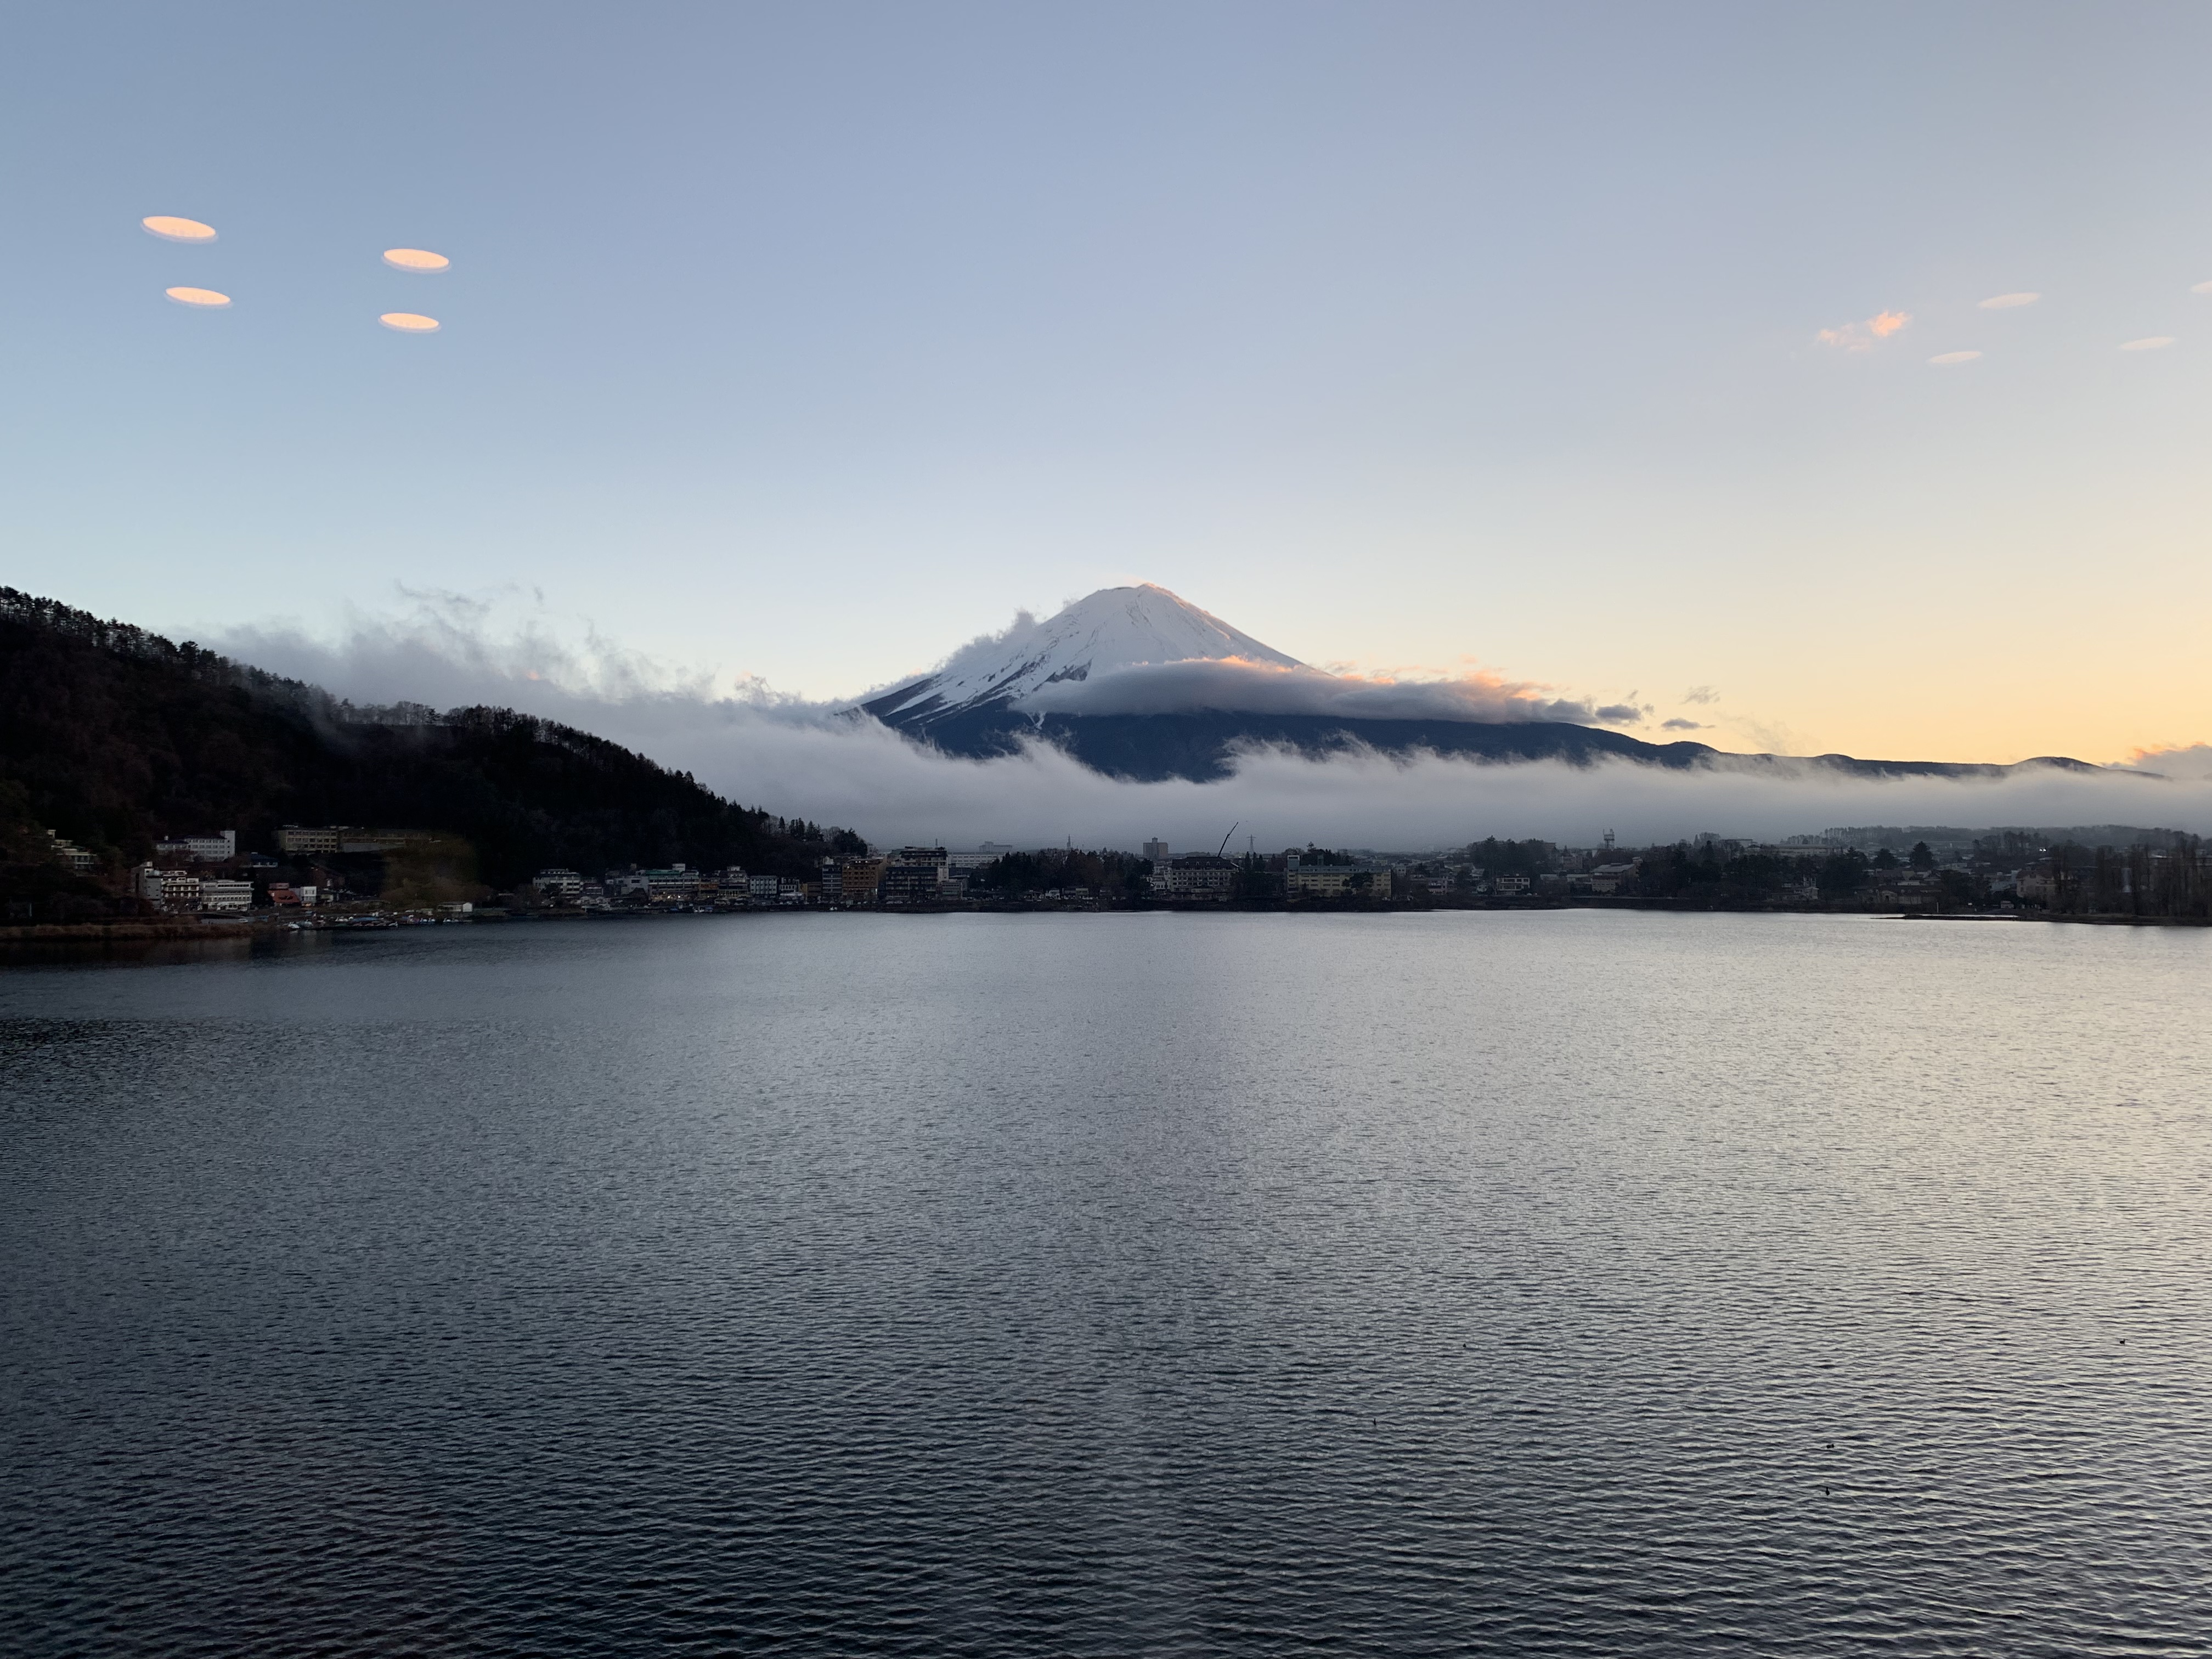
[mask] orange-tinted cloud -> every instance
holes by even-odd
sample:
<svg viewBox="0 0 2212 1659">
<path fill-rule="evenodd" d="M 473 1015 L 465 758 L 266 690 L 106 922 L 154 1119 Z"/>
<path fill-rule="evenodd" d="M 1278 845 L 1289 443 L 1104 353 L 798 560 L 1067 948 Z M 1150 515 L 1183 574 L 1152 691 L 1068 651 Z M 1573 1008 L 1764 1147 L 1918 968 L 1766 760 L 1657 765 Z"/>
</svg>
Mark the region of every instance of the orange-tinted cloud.
<svg viewBox="0 0 2212 1659">
<path fill-rule="evenodd" d="M 165 240 L 188 244 L 213 242 L 217 240 L 217 234 L 213 228 L 203 222 L 185 218 L 166 216 L 150 216 L 142 219 L 141 223 L 147 233 Z"/>
<path fill-rule="evenodd" d="M 1942 366 L 1955 366 L 1979 359 L 1983 355 L 1980 351 L 1969 349 L 1942 353 L 1928 359 L 1932 365 Z"/>
<path fill-rule="evenodd" d="M 2014 292 L 1994 295 L 1979 302 L 1980 308 L 1994 310 L 2016 308 L 2034 304 L 2042 297 L 2039 292 Z"/>
<path fill-rule="evenodd" d="M 438 331 L 441 325 L 436 319 L 417 313 L 392 313 L 381 314 L 379 319 L 380 323 L 387 329 L 407 333 L 426 333 Z"/>
<path fill-rule="evenodd" d="M 412 248 L 386 249 L 382 255 L 383 262 L 392 267 L 413 273 L 431 274 L 445 271 L 450 268 L 451 261 L 447 257 L 426 250 Z"/>
<path fill-rule="evenodd" d="M 1900 331 L 1911 319 L 1909 313 L 1886 310 L 1866 320 L 1847 324 L 1839 329 L 1820 329 L 1815 337 L 1818 342 L 1839 349 L 1860 353 L 1870 349 L 1875 343 Z"/>
<path fill-rule="evenodd" d="M 1544 720 L 1620 723 L 1643 719 L 1644 710 L 1626 703 L 1597 709 L 1588 700 L 1551 697 L 1547 687 L 1478 670 L 1443 678 L 1399 678 L 1389 675 L 1325 672 L 1316 668 L 1232 658 L 1136 665 L 1047 686 L 1024 702 L 1024 708 L 1093 714 L 1150 714 L 1202 709 L 1401 719 L 1443 719 L 1482 721 Z"/>
<path fill-rule="evenodd" d="M 2124 351 L 2132 352 L 2158 349 L 2171 346 L 2176 343 L 2176 337 L 2162 336 L 2159 337 L 2148 337 L 2123 343 L 2118 349 Z"/>
<path fill-rule="evenodd" d="M 2202 295 L 2212 295 L 2212 281 L 2207 281 L 2192 285 L 2191 292 Z"/>
<path fill-rule="evenodd" d="M 2170 778 L 2212 781 L 2212 745 L 2202 742 L 2191 744 L 2135 749 L 2127 759 L 2118 763 L 2131 769 L 2154 772 Z"/>
<path fill-rule="evenodd" d="M 198 308 L 220 308 L 230 307 L 232 301 L 230 296 L 216 291 L 201 288 L 180 286 L 165 289 L 166 296 L 174 303 Z"/>
</svg>

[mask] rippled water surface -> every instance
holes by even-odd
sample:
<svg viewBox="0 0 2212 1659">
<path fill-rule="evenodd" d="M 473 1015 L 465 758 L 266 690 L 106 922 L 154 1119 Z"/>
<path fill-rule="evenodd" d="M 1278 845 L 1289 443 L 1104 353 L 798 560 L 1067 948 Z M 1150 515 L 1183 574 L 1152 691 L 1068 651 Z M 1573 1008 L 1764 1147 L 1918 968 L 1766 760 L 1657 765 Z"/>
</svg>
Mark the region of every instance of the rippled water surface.
<svg viewBox="0 0 2212 1659">
<path fill-rule="evenodd" d="M 0 1642 L 9 1654 L 1784 1654 L 2136 1655 L 2212 1651 L 2212 939 L 2195 931 L 1573 913 L 1380 916 L 771 916 L 462 928 L 313 940 L 268 956 L 0 972 Z"/>
</svg>

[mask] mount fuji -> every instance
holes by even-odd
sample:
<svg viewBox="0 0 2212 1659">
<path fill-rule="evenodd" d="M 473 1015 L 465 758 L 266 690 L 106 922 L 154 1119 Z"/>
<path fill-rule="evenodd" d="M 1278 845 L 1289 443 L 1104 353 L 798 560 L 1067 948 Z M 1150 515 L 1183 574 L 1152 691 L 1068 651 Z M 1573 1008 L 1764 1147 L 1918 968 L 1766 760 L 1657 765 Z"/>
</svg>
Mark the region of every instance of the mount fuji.
<svg viewBox="0 0 2212 1659">
<path fill-rule="evenodd" d="M 1285 747 L 1314 758 L 1357 750 L 1403 757 L 1425 752 L 1488 761 L 1555 760 L 1583 766 L 1609 757 L 1669 768 L 1784 764 L 1786 757 L 1730 755 L 1698 742 L 1654 744 L 1594 724 L 1588 706 L 1482 679 L 1437 684 L 1400 683 L 1329 674 L 1272 647 L 1162 586 L 1147 584 L 1098 590 L 1042 622 L 1024 613 L 1007 631 L 973 641 L 932 671 L 866 696 L 848 713 L 877 720 L 945 753 L 977 758 L 1009 755 L 1042 740 L 1098 771 L 1132 781 L 1214 781 L 1230 775 L 1242 750 Z M 1967 763 L 1871 761 L 1831 754 L 1814 762 L 1857 776 L 2001 776 L 2016 768 Z M 2094 770 L 2083 763 L 2055 757 L 2018 763 Z"/>
<path fill-rule="evenodd" d="M 983 708 L 1025 702 L 1052 686 L 1083 684 L 1097 674 L 1197 661 L 1256 663 L 1297 670 L 1304 666 L 1163 587 L 1144 584 L 1097 591 L 1041 623 L 1025 616 L 1005 634 L 982 638 L 956 653 L 934 672 L 865 701 L 860 707 L 890 726 L 920 735 Z"/>
</svg>

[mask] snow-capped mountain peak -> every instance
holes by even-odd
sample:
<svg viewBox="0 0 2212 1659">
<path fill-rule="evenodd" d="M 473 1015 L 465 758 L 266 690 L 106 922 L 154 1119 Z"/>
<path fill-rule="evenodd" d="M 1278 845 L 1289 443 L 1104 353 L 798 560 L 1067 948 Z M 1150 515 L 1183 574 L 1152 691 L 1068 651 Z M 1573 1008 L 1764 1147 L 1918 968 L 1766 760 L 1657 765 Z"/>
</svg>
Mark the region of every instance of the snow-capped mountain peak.
<svg viewBox="0 0 2212 1659">
<path fill-rule="evenodd" d="M 988 704 L 1017 702 L 1048 685 L 1130 667 L 1200 660 L 1240 659 L 1290 667 L 1303 665 L 1162 586 L 1145 584 L 1099 590 L 1042 622 L 1024 617 L 1002 634 L 983 637 L 955 653 L 934 671 L 863 701 L 861 708 L 895 726 L 924 725 Z"/>
</svg>

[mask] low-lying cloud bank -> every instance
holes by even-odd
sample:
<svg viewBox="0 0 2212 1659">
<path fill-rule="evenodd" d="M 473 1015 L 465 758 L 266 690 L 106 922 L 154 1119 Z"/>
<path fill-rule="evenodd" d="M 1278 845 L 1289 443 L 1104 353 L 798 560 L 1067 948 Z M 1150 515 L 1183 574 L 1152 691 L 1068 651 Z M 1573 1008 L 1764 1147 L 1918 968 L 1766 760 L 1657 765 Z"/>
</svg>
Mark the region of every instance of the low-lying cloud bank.
<svg viewBox="0 0 2212 1659">
<path fill-rule="evenodd" d="M 2164 750 L 2137 750 L 2124 764 L 2130 768 L 2152 772 L 2174 781 L 2212 781 L 2212 745 L 2202 743 Z"/>
<path fill-rule="evenodd" d="M 1543 720 L 1589 723 L 1640 720 L 1642 711 L 1623 705 L 1598 709 L 1582 701 L 1547 697 L 1542 688 L 1483 673 L 1437 680 L 1400 680 L 1232 659 L 1136 666 L 1046 686 L 1024 702 L 1024 708 L 1074 714 L 1137 714 L 1205 709 L 1270 714 L 1313 714 L 1367 719 L 1437 719 L 1490 721 Z"/>
<path fill-rule="evenodd" d="M 828 706 L 777 697 L 756 682 L 719 690 L 704 676 L 672 673 L 599 639 L 565 642 L 543 629 L 497 635 L 465 606 L 440 603 L 406 620 L 361 620 L 335 644 L 284 629 L 242 629 L 209 643 L 248 663 L 319 684 L 356 702 L 507 705 L 589 730 L 642 752 L 744 804 L 853 827 L 876 842 L 1060 844 L 1127 847 L 1162 836 L 1179 850 L 1211 849 L 1236 824 L 1235 846 L 1251 835 L 1263 848 L 1318 842 L 1399 849 L 1446 846 L 1491 834 L 1590 844 L 1607 828 L 1632 845 L 1705 831 L 1769 838 L 1848 823 L 2055 824 L 2119 823 L 2212 831 L 2212 750 L 2140 754 L 2136 770 L 2082 774 L 2038 769 L 1994 781 L 1850 780 L 1813 763 L 1675 771 L 1626 763 L 1498 764 L 1353 752 L 1316 762 L 1285 750 L 1250 750 L 1223 782 L 1127 783 L 1104 777 L 1045 747 L 991 762 L 949 758 Z M 1482 707 L 1483 692 L 1364 683 L 1320 712 L 1400 719 Z"/>
</svg>

